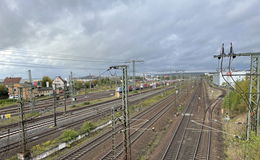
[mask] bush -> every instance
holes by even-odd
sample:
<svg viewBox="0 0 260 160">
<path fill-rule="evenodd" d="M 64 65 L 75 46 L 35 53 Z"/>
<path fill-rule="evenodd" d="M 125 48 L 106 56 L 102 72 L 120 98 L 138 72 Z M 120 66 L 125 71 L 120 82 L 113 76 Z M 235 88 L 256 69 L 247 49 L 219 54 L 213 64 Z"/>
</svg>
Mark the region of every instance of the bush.
<svg viewBox="0 0 260 160">
<path fill-rule="evenodd" d="M 88 122 L 84 122 L 80 129 L 80 133 L 89 133 L 94 127 L 95 126 L 91 123 L 87 121 Z"/>
<path fill-rule="evenodd" d="M 0 106 L 8 105 L 14 103 L 18 101 L 15 99 L 0 99 Z"/>
<path fill-rule="evenodd" d="M 85 102 L 82 104 L 87 105 L 91 104 L 89 103 L 91 102 Z"/>
<path fill-rule="evenodd" d="M 247 109 L 247 105 L 243 98 L 238 92 L 242 93 L 243 96 L 247 98 L 249 97 L 244 93 L 248 93 L 248 85 L 249 81 L 247 80 L 242 80 L 244 81 L 237 82 L 235 88 L 235 90 L 231 91 L 226 95 L 224 99 L 223 106 L 224 109 L 229 111 L 233 114 L 239 114 L 245 112 Z"/>
<path fill-rule="evenodd" d="M 69 141 L 76 138 L 78 136 L 78 132 L 72 129 L 66 129 L 68 130 L 64 130 L 62 134 L 60 135 L 60 139 L 67 142 L 68 141 Z"/>
<path fill-rule="evenodd" d="M 247 159 L 254 160 L 259 160 L 260 158 L 260 154 L 259 150 L 260 146 L 260 137 L 255 135 L 256 134 L 251 133 L 250 136 L 250 140 L 248 141 L 244 141 L 240 142 L 242 143 L 245 155 L 249 158 Z"/>
</svg>

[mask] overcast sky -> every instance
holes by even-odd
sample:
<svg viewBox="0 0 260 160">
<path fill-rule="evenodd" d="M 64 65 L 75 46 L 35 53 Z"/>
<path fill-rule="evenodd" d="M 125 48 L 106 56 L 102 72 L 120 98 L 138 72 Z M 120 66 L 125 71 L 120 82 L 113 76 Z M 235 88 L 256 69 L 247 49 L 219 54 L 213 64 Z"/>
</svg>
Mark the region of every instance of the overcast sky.
<svg viewBox="0 0 260 160">
<path fill-rule="evenodd" d="M 1 0 L 0 5 L 0 79 L 6 76 L 27 76 L 27 70 L 31 68 L 34 79 L 47 75 L 54 78 L 56 75 L 67 76 L 71 70 L 77 76 L 101 73 L 110 66 L 120 64 L 125 61 L 134 59 L 146 61 L 137 65 L 137 72 L 145 72 L 166 71 L 180 69 L 190 71 L 214 71 L 217 66 L 217 60 L 213 58 L 213 54 L 217 54 L 222 43 L 226 43 L 226 52 L 228 52 L 229 43 L 233 42 L 235 52 L 260 51 L 260 0 L 254 0 L 140 0 L 19 0 Z M 249 62 L 249 58 L 235 58 L 233 66 L 239 69 L 247 69 Z"/>
</svg>

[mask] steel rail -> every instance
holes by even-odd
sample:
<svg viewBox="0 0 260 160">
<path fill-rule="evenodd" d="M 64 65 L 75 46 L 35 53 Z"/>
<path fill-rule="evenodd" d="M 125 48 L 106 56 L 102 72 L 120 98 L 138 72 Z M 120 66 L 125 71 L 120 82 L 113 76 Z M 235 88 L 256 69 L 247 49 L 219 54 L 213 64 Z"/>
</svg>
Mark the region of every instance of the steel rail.
<svg viewBox="0 0 260 160">
<path fill-rule="evenodd" d="M 92 141 L 80 147 L 73 151 L 68 153 L 61 158 L 58 159 L 60 160 L 71 159 L 75 159 L 79 158 L 96 147 L 97 146 L 104 142 L 110 138 L 112 134 L 112 130 L 111 130 L 96 138 Z M 156 109 L 157 109 L 157 106 L 163 104 L 161 103 L 166 103 L 167 101 L 172 99 L 172 96 L 168 96 L 168 97 L 157 103 L 148 108 L 144 111 L 133 117 L 130 119 L 135 119 L 143 116 L 151 112 Z M 119 126 L 117 126 L 116 130 L 118 131 L 123 128 L 122 127 L 121 125 Z M 116 146 L 117 149 L 120 146 Z M 133 123 L 132 121 L 131 124 Z"/>
<path fill-rule="evenodd" d="M 177 127 L 174 132 L 169 144 L 168 144 L 164 153 L 161 159 L 173 159 L 173 155 L 174 156 L 172 152 L 171 149 L 172 146 L 173 148 L 174 139 L 176 138 L 177 134 L 181 127 L 184 122 L 184 117 L 186 116 L 183 116 L 177 126 Z M 195 100 L 196 95 L 198 92 L 200 87 L 198 86 L 195 91 L 191 99 L 184 112 L 185 113 L 189 112 L 188 111 L 191 107 L 192 102 Z M 184 139 L 182 138 L 181 138 L 182 140 Z M 176 158 L 177 156 L 177 155 L 175 156 Z M 180 150 L 179 148 L 178 150 Z M 183 135 L 184 137 L 184 134 Z"/>
<path fill-rule="evenodd" d="M 56 133 L 62 128 L 62 130 L 68 128 L 75 126 L 76 124 L 80 124 L 85 121 L 100 117 L 101 116 L 103 116 L 102 112 L 101 114 L 100 112 L 97 116 L 93 115 L 92 116 L 85 119 L 82 119 L 69 124 L 64 126 L 60 126 L 60 128 L 56 128 L 50 131 L 43 132 L 40 134 L 36 135 L 32 137 L 29 137 L 28 140 L 29 143 L 40 139 Z M 13 143 L 4 147 L 1 147 L 0 153 L 3 153 L 12 149 L 20 148 L 19 147 L 19 143 L 17 142 L 15 143 Z M 169 90 L 173 88 L 172 87 L 170 88 L 162 89 L 162 91 L 154 93 L 154 94 L 148 96 L 138 100 L 136 101 L 140 101 L 161 93 L 165 91 L 165 90 Z M 107 109 L 108 112 L 105 114 L 109 114 L 110 109 Z M 101 103 L 104 104 L 106 104 L 105 103 Z M 145 93 L 147 93 L 146 91 Z M 137 95 L 139 95 L 138 93 Z M 107 103 L 109 102 L 105 102 Z"/>
</svg>

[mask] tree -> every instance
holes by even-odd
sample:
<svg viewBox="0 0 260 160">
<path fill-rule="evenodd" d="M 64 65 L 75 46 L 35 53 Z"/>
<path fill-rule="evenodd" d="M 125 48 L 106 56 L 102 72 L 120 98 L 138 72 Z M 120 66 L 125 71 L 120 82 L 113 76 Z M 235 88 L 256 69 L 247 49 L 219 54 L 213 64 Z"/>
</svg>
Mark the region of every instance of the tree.
<svg viewBox="0 0 260 160">
<path fill-rule="evenodd" d="M 74 84 L 75 84 L 75 88 L 76 90 L 80 90 L 83 86 L 83 83 L 80 81 L 75 81 Z"/>
<path fill-rule="evenodd" d="M 43 76 L 42 79 L 42 86 L 45 87 L 46 87 L 46 82 L 49 82 L 49 86 L 52 86 L 52 79 L 51 78 L 47 76 Z"/>
<path fill-rule="evenodd" d="M 233 114 L 238 114 L 242 113 L 246 111 L 248 106 L 247 105 L 246 101 L 248 97 L 247 98 L 247 94 L 249 91 L 249 87 L 248 89 L 249 84 L 249 80 L 244 80 L 236 82 L 235 87 L 235 89 L 231 91 L 225 96 L 223 104 L 224 109 L 225 109 Z"/>
<path fill-rule="evenodd" d="M 8 90 L 4 85 L 0 85 L 0 96 L 1 100 L 3 98 L 8 98 Z"/>
</svg>

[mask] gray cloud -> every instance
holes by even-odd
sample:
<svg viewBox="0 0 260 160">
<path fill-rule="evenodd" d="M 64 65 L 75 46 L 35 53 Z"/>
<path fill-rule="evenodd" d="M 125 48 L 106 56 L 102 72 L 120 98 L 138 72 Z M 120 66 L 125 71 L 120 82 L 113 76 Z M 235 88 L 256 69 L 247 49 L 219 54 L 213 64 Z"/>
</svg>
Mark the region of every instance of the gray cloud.
<svg viewBox="0 0 260 160">
<path fill-rule="evenodd" d="M 260 24 L 260 12 L 258 8 L 260 2 L 256 0 L 233 0 L 229 1 L 225 0 L 209 0 L 193 1 L 189 0 L 175 1 L 168 0 L 160 1 L 138 0 L 129 1 L 117 0 L 108 1 L 106 0 L 61 0 L 54 1 L 50 0 L 7 0 L 0 3 L 0 51 L 4 60 L 15 63 L 34 63 L 42 65 L 65 66 L 69 69 L 64 70 L 48 69 L 32 69 L 36 77 L 47 75 L 53 76 L 58 75 L 67 75 L 70 70 L 75 71 L 78 75 L 92 73 L 97 73 L 102 70 L 93 70 L 93 68 L 101 69 L 105 70 L 108 66 L 116 63 L 109 63 L 109 61 L 125 61 L 131 59 L 141 59 L 146 60 L 144 64 L 138 66 L 138 72 L 160 71 L 172 69 L 172 68 L 188 70 L 213 71 L 217 65 L 217 60 L 212 58 L 212 55 L 218 53 L 219 46 L 223 43 L 229 44 L 230 42 L 234 43 L 235 51 L 239 52 L 260 50 L 259 28 Z M 11 65 L 6 65 L 2 67 L 3 69 L 2 76 L 12 75 L 18 73 L 26 73 L 27 67 L 15 67 Z M 69 58 L 86 60 L 86 62 L 72 61 L 59 61 L 51 59 L 47 59 L 37 58 L 37 56 L 53 56 L 63 58 Z M 248 59 L 238 59 L 239 63 L 234 61 L 235 68 L 246 68 Z M 107 63 L 97 63 L 87 62 L 91 59 L 105 59 Z M 14 52 L 3 52 L 4 49 L 10 49 Z M 77 70 L 78 67 L 85 68 L 90 68 L 85 70 Z"/>
</svg>

